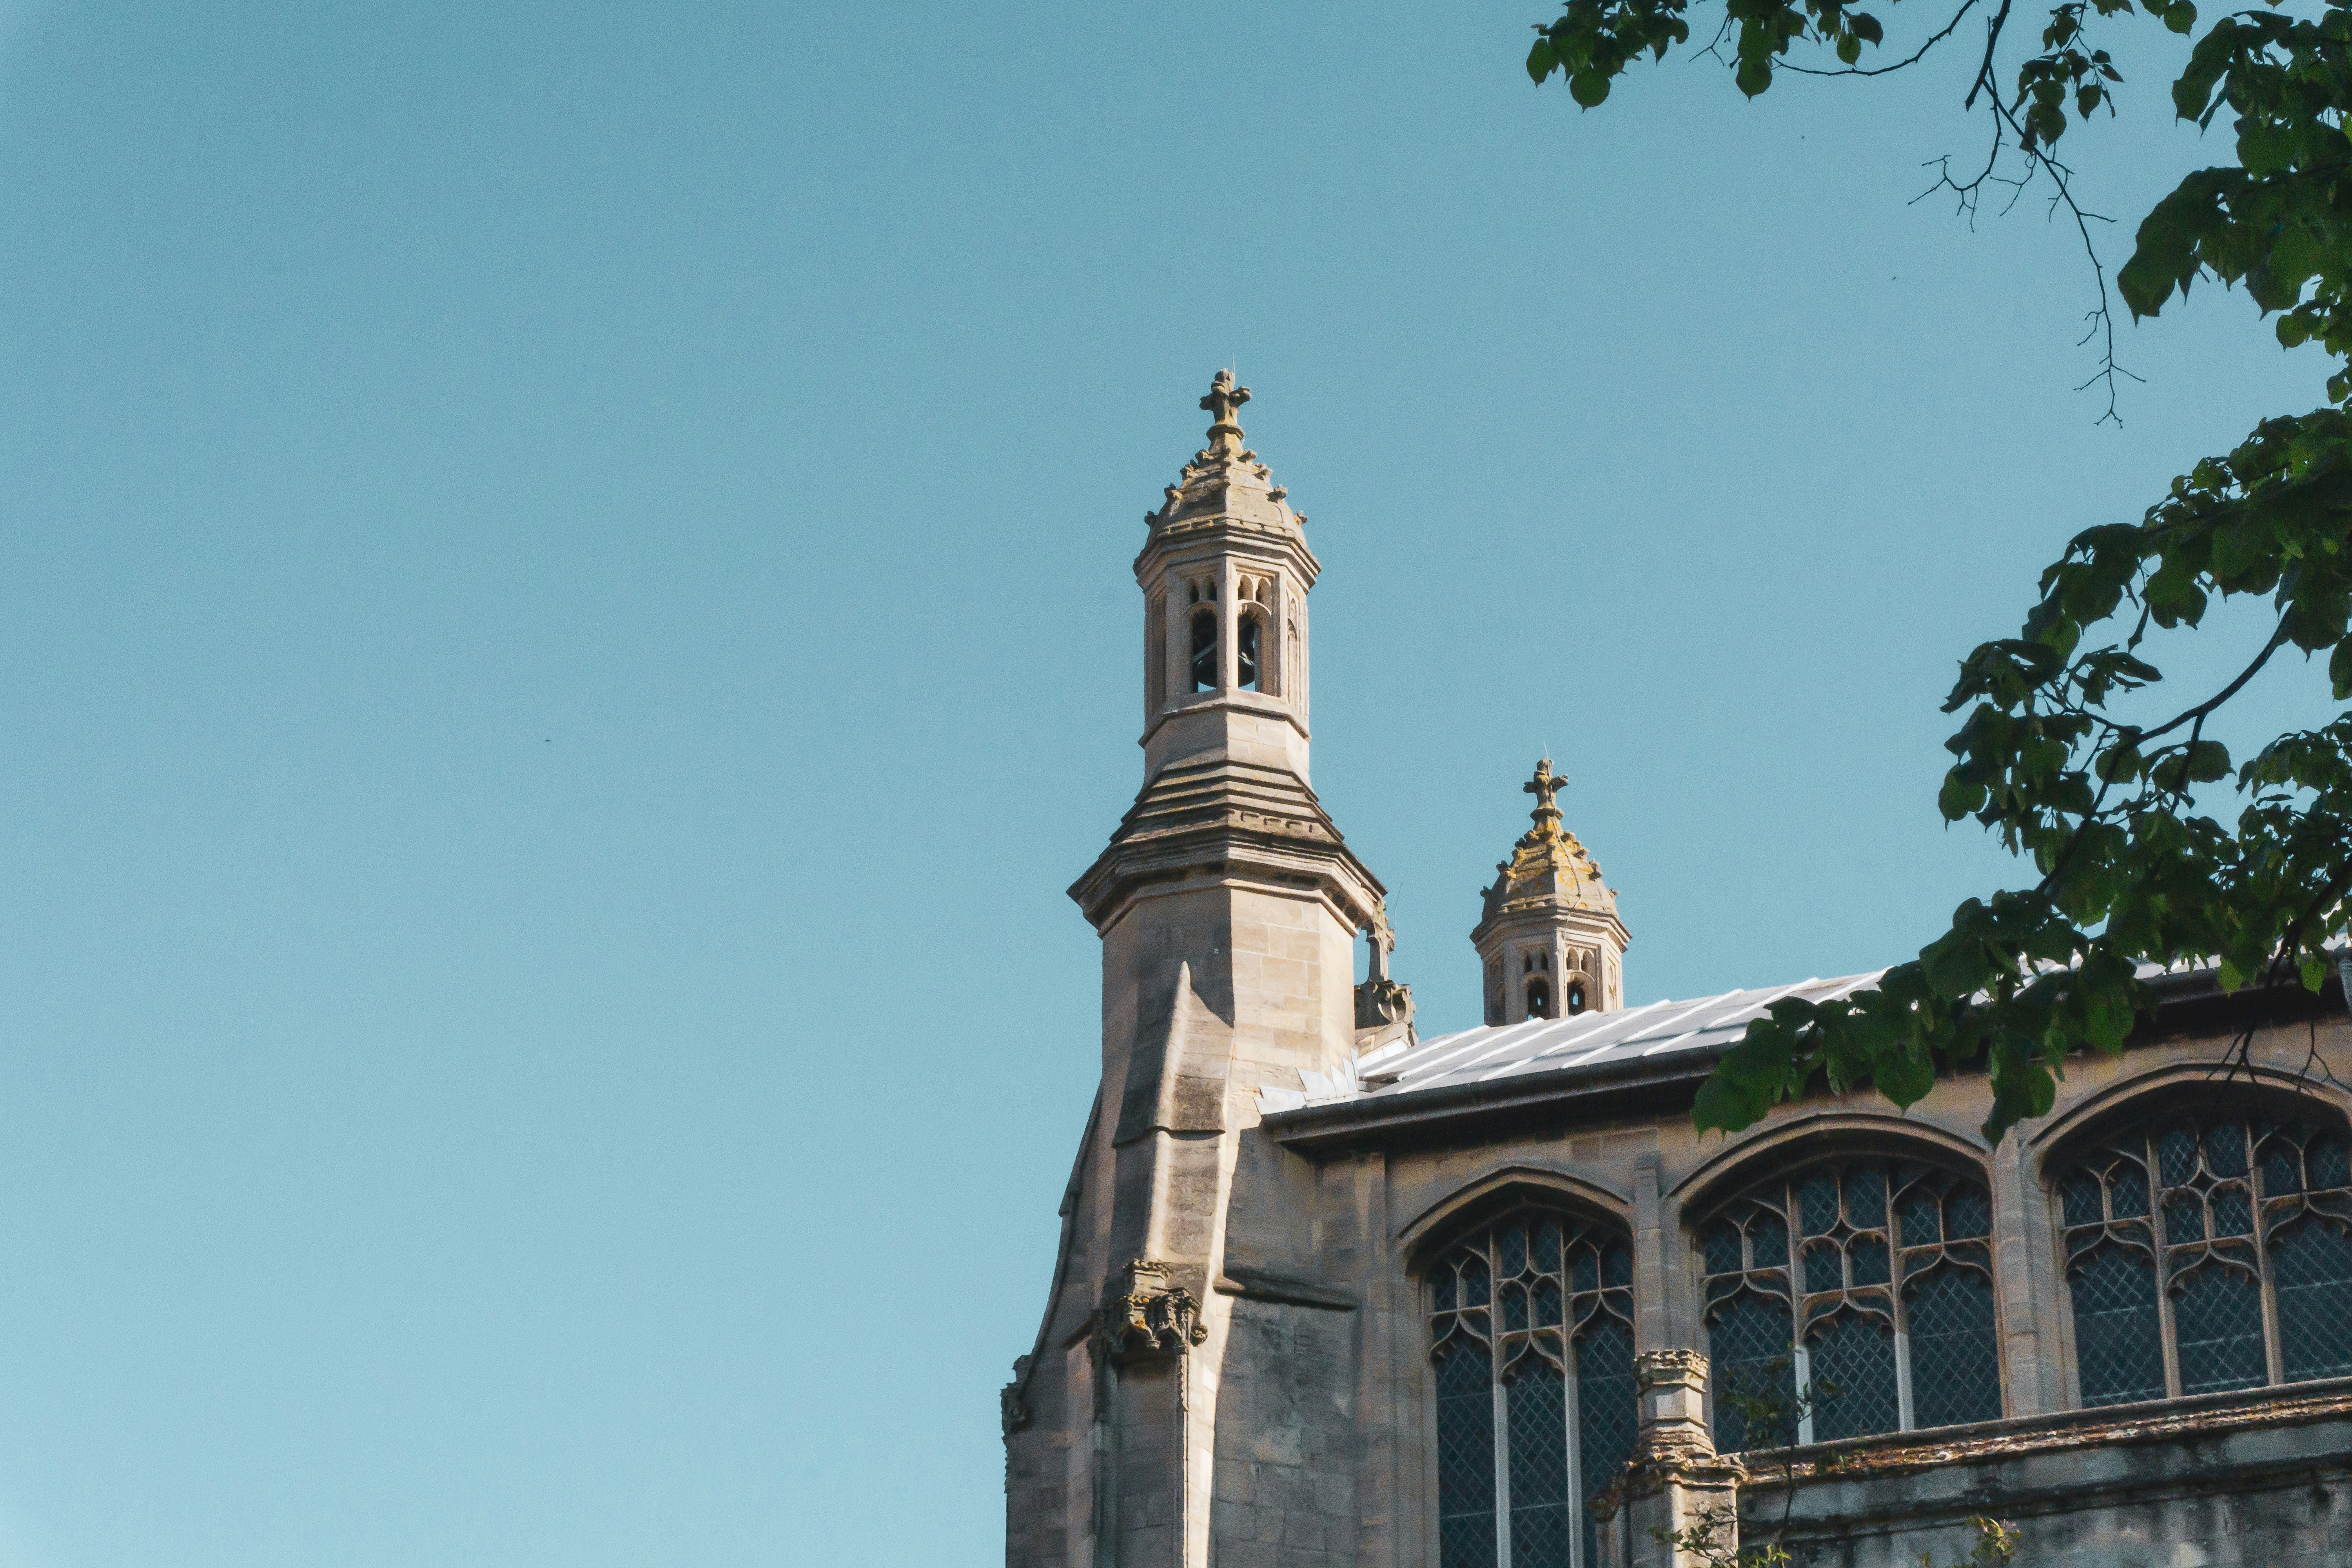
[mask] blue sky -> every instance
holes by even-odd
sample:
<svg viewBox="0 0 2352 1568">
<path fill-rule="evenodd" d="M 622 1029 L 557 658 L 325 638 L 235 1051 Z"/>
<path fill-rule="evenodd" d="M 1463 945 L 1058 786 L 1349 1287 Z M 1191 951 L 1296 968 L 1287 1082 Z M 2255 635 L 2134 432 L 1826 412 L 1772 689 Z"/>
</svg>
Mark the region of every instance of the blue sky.
<svg viewBox="0 0 2352 1568">
<path fill-rule="evenodd" d="M 1859 971 L 1906 956 L 2007 863 L 1933 814 L 1953 661 L 2022 614 L 2035 571 L 2082 525 L 2136 515 L 2193 458 L 2320 396 L 2321 361 L 2275 350 L 2242 298 L 2212 290 L 2125 337 L 2124 425 L 2099 426 L 2076 337 L 2091 284 L 2073 239 L 2032 201 L 1970 226 L 1923 189 L 1923 161 L 1978 145 L 1957 114 L 1965 66 L 1868 86 L 1791 82 L 1751 105 L 1706 60 L 1643 70 L 1591 115 L 1519 72 L 1534 0 L 1458 6 L 184 6 L 5 3 L 0 24 L 0 1568 L 999 1562 L 995 1391 L 1035 1330 L 1061 1188 L 1097 1063 L 1096 941 L 1065 897 L 1139 785 L 1136 552 L 1144 513 L 1198 441 L 1209 372 L 1238 363 L 1251 440 L 1314 521 L 1317 789 L 1386 884 L 1427 1031 L 1474 1021 L 1475 891 L 1525 822 L 1519 780 L 1547 747 L 1572 780 L 1562 806 L 1622 895 L 1632 1001 Z M 2137 214 L 2204 152 L 2161 108 L 2180 43 L 2143 25 L 2119 32 L 2130 115 L 2067 138 L 2120 260 Z M 2293 669 L 2252 691 L 2252 726 L 2312 711 L 2315 682 Z M 2221 624 L 2181 666 L 2218 669 L 2242 645 Z"/>
</svg>

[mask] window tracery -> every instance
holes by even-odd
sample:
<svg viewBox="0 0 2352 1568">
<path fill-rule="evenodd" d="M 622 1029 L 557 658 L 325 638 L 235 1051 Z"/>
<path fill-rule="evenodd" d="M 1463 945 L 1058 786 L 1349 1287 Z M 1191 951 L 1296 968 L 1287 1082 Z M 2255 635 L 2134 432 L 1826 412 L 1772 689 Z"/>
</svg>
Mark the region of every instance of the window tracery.
<svg viewBox="0 0 2352 1568">
<path fill-rule="evenodd" d="M 1733 1403 L 1718 1396 L 1713 1418 L 1717 1447 L 1724 1452 L 1999 1418 L 2001 1407 L 1992 1292 L 1990 1191 L 1981 1180 L 1912 1161 L 1865 1158 L 1824 1163 L 1761 1184 L 1727 1203 L 1701 1229 L 1705 1309 L 1717 1389 L 1775 1394 L 1793 1410 L 1802 1391 L 1814 1400 L 1794 1432 L 1749 1432 Z"/>
<path fill-rule="evenodd" d="M 2071 1308 L 2078 1392 L 2084 1407 L 2352 1374 L 2352 1148 L 2342 1131 L 2241 1115 L 2158 1120 L 2101 1142 L 2060 1177 L 2056 1193 Z"/>
<path fill-rule="evenodd" d="M 1595 1568 L 1595 1535 L 1588 1500 L 1612 1480 L 1632 1453 L 1635 1434 L 1631 1245 L 1620 1232 L 1559 1212 L 1525 1207 L 1446 1250 L 1431 1274 L 1431 1336 L 1436 1384 L 1440 1568 Z"/>
</svg>

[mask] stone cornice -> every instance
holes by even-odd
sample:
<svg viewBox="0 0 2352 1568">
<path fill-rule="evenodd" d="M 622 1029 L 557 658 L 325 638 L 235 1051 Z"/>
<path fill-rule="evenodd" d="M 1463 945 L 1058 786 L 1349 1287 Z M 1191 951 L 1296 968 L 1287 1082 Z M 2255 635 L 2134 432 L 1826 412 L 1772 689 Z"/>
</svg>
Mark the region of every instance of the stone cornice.
<svg viewBox="0 0 2352 1568">
<path fill-rule="evenodd" d="M 1258 556 L 1289 565 L 1302 591 L 1311 589 L 1319 574 L 1319 562 L 1296 528 L 1277 521 L 1258 521 L 1228 513 L 1219 513 L 1154 525 L 1150 538 L 1135 559 L 1132 569 L 1139 584 L 1150 588 L 1152 566 L 1157 561 L 1196 554 L 1206 560 L 1219 555 Z"/>
<path fill-rule="evenodd" d="M 1222 760 L 1171 764 L 1148 784 L 1096 862 L 1068 890 L 1097 931 L 1108 929 L 1136 897 L 1182 890 L 1187 882 L 1238 883 L 1328 901 L 1340 920 L 1360 930 L 1370 926 L 1385 890 L 1349 847 L 1306 784 L 1287 770 Z"/>
<path fill-rule="evenodd" d="M 1897 1434 L 1743 1455 L 1749 1470 L 1748 1491 L 1781 1490 L 1793 1484 L 1896 1475 L 1965 1464 L 2228 1434 L 2352 1417 L 2352 1377 L 2302 1384 L 2011 1419 L 1930 1432 Z"/>
</svg>

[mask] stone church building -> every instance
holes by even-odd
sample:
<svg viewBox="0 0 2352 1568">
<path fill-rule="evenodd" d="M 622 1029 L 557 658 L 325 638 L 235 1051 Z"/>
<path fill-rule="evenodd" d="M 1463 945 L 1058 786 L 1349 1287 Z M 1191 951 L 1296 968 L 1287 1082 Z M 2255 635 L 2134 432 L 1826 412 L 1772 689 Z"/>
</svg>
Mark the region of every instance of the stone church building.
<svg viewBox="0 0 2352 1568">
<path fill-rule="evenodd" d="M 1141 790 L 1071 894 L 1102 940 L 1102 1079 L 1066 1186 L 1043 1324 L 1003 1393 L 1008 1563 L 1019 1568 L 1609 1568 L 1697 1562 L 1658 1535 L 1729 1507 L 1750 1542 L 1781 1531 L 1798 1562 L 1860 1568 L 1964 1557 L 1985 1514 L 2016 1525 L 2019 1563 L 2087 1568 L 2352 1564 L 2352 1032 L 2342 991 L 2223 994 L 2207 972 L 2166 973 L 2126 1052 L 2071 1063 L 2053 1113 L 1988 1146 L 1981 1079 L 1948 1079 L 1906 1114 L 1868 1093 L 1790 1104 L 1739 1136 L 1697 1135 L 1689 1107 L 1717 1058 L 1769 1003 L 1866 987 L 1870 974 L 1627 1005 L 1628 931 L 1598 866 L 1564 822 L 1549 763 L 1534 772 L 1532 824 L 1499 866 L 1469 936 L 1485 997 L 1479 1026 L 1424 1038 L 1389 963 L 1382 889 L 1310 788 L 1310 595 L 1319 569 L 1305 525 L 1236 423 L 1248 392 L 1217 376 L 1207 442 L 1166 490 L 1134 568 L 1143 604 Z M 1778 1395 L 1779 1418 L 1724 1391 Z M 1358 939 L 1369 942 L 1370 978 L 1353 983 Z M 2252 1070 L 2216 1068 L 2244 1039 Z"/>
</svg>

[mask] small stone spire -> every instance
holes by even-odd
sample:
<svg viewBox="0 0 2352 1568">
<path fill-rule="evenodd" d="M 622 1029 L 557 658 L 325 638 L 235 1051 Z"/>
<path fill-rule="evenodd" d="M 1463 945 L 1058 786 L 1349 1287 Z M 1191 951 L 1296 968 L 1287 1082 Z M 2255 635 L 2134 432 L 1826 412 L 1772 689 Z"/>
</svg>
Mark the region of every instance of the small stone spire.
<svg viewBox="0 0 2352 1568">
<path fill-rule="evenodd" d="M 1200 401 L 1200 408 L 1213 414 L 1213 423 L 1206 434 L 1210 444 L 1204 456 L 1211 459 L 1238 459 L 1244 457 L 1244 431 L 1235 419 L 1239 407 L 1249 401 L 1252 395 L 1247 387 L 1235 387 L 1231 370 L 1220 369 L 1215 373 L 1210 391 Z"/>
<path fill-rule="evenodd" d="M 1483 891 L 1484 911 L 1472 938 L 1481 962 L 1488 1024 L 1517 1024 L 1529 1017 L 1558 1017 L 1622 1006 L 1622 958 L 1629 939 L 1600 868 L 1562 820 L 1556 798 L 1568 781 L 1544 757 L 1521 789 L 1536 797 L 1531 827 L 1518 839 L 1509 858 L 1497 864 L 1496 882 Z"/>
</svg>

